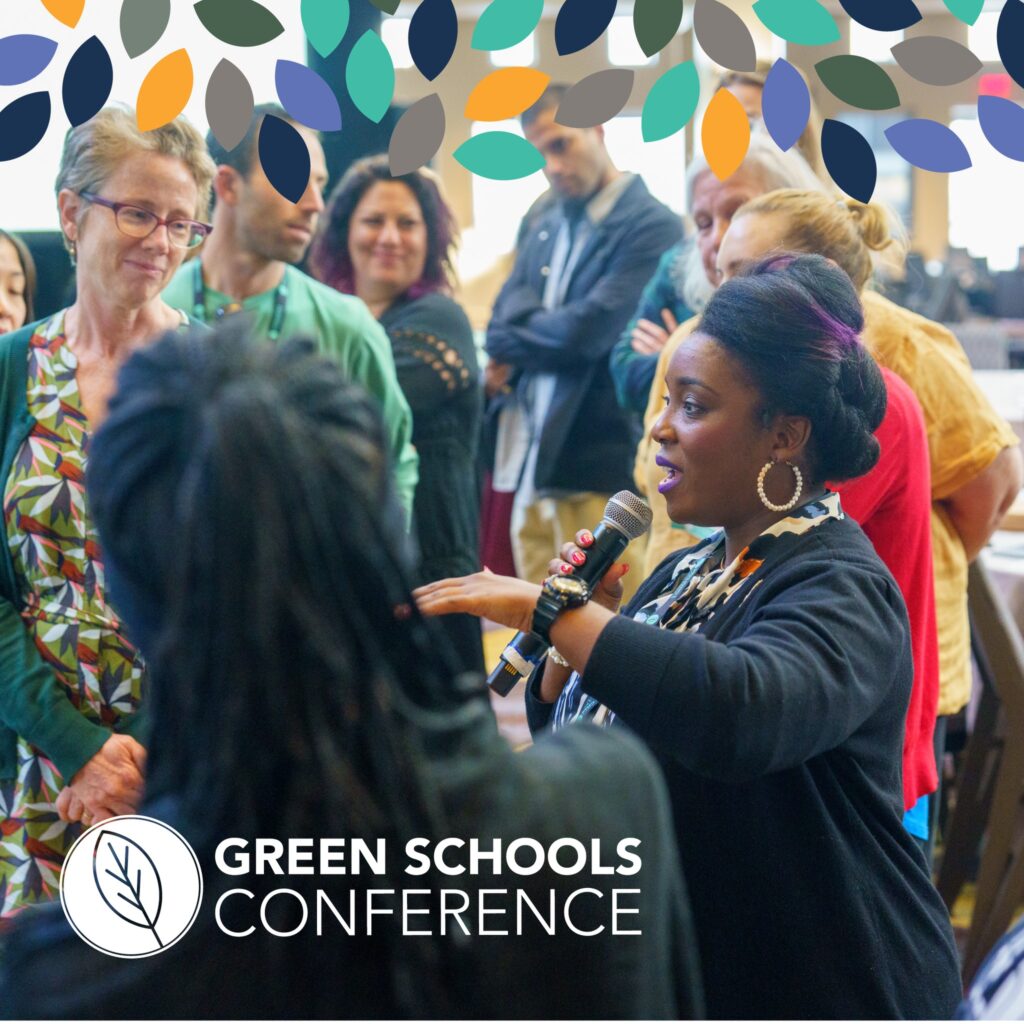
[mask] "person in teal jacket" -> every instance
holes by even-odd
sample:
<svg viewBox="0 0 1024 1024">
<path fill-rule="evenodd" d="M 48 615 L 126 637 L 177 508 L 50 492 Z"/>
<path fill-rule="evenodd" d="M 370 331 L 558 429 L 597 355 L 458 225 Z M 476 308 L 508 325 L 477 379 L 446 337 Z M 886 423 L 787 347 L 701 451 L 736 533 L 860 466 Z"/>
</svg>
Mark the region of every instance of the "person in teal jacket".
<svg viewBox="0 0 1024 1024">
<path fill-rule="evenodd" d="M 110 107 L 67 133 L 56 185 L 61 228 L 76 269 L 77 300 L 70 308 L 0 338 L 0 463 L 4 544 L 0 544 L 0 835 L 0 918 L 56 897 L 63 859 L 84 825 L 136 810 L 142 798 L 145 751 L 140 707 L 144 698 L 145 666 L 108 600 L 105 568 L 84 487 L 90 439 L 104 418 L 121 363 L 159 334 L 186 326 L 189 317 L 162 301 L 160 293 L 189 250 L 200 244 L 211 228 L 205 222 L 214 168 L 199 133 L 183 118 L 144 134 L 130 110 Z"/>
<path fill-rule="evenodd" d="M 164 292 L 165 302 L 187 310 L 199 322 L 212 323 L 239 311 L 249 316 L 254 334 L 275 342 L 296 335 L 308 336 L 378 403 L 386 425 L 400 502 L 410 518 L 418 475 L 418 455 L 412 443 L 412 412 L 400 387 L 388 335 L 360 299 L 336 291 L 292 266 L 304 258 L 324 207 L 323 191 L 328 181 L 323 149 L 315 132 L 294 122 L 280 106 L 265 104 L 255 107 L 246 136 L 233 150 L 226 150 L 211 132 L 206 141 L 217 168 L 212 234 L 199 259 L 183 266 Z M 309 150 L 310 174 L 307 188 L 296 204 L 281 195 L 268 179 L 257 156 L 259 137 L 268 118 L 292 125 Z"/>
</svg>

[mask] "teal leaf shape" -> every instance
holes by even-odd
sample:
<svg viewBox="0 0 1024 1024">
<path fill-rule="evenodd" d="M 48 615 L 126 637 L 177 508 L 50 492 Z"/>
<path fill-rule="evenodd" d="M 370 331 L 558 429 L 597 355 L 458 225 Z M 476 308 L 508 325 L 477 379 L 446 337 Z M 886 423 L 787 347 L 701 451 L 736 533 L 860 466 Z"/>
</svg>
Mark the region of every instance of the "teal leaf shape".
<svg viewBox="0 0 1024 1024">
<path fill-rule="evenodd" d="M 167 27 L 171 13 L 170 0 L 124 0 L 120 11 L 119 26 L 122 43 L 128 56 L 133 59 L 146 52 L 159 41 Z"/>
<path fill-rule="evenodd" d="M 661 51 L 671 40 L 678 30 L 681 23 L 684 7 L 683 0 L 635 0 L 633 15 L 634 33 L 643 52 L 650 58 Z"/>
<path fill-rule="evenodd" d="M 318 54 L 326 59 L 340 44 L 348 28 L 350 19 L 350 0 L 301 0 L 301 16 L 304 32 L 309 42 Z"/>
<path fill-rule="evenodd" d="M 543 12 L 544 0 L 493 0 L 480 16 L 474 29 L 471 42 L 472 49 L 489 51 L 506 49 L 523 41 L 532 33 L 539 23 Z"/>
<path fill-rule="evenodd" d="M 985 0 L 943 0 L 946 6 L 954 16 L 969 25 L 974 25 L 983 9 Z"/>
<path fill-rule="evenodd" d="M 775 35 L 793 44 L 808 46 L 824 46 L 840 40 L 840 30 L 832 14 L 815 0 L 757 0 L 753 7 L 754 12 L 762 23 Z"/>
<path fill-rule="evenodd" d="M 284 27 L 273 13 L 255 0 L 199 0 L 194 7 L 198 17 L 209 33 L 222 42 L 236 46 L 250 47 L 265 44 L 283 33 Z"/>
<path fill-rule="evenodd" d="M 395 72 L 390 54 L 379 36 L 371 30 L 367 30 L 356 43 L 351 52 L 345 70 L 346 87 L 355 106 L 364 116 L 375 123 L 380 123 L 391 104 L 395 87 Z"/>
<path fill-rule="evenodd" d="M 852 106 L 870 110 L 884 110 L 899 106 L 900 100 L 896 87 L 889 75 L 877 64 L 861 56 L 846 54 L 824 59 L 815 65 L 819 77 L 828 90 L 840 100 Z"/>
<path fill-rule="evenodd" d="M 686 61 L 669 69 L 658 78 L 652 87 L 643 106 L 641 119 L 642 135 L 645 142 L 654 142 L 671 136 L 683 128 L 696 111 L 700 93 L 700 79 L 693 61 Z"/>
<path fill-rule="evenodd" d="M 32 150 L 43 137 L 49 124 L 51 113 L 51 102 L 49 92 L 42 91 L 29 94 L 13 101 L 0 111 L 0 161 L 7 161 L 19 158 Z"/>
<path fill-rule="evenodd" d="M 524 138 L 509 132 L 492 131 L 473 136 L 454 151 L 453 157 L 472 174 L 495 180 L 511 180 L 525 177 L 543 169 L 545 162 L 540 152 Z"/>
</svg>

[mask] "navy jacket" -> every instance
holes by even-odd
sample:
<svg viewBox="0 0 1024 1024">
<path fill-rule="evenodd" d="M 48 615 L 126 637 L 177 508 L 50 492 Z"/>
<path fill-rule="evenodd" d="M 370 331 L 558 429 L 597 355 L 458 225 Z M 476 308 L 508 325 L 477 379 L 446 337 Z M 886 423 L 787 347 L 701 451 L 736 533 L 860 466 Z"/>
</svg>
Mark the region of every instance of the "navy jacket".
<svg viewBox="0 0 1024 1024">
<path fill-rule="evenodd" d="M 560 203 L 542 212 L 522 238 L 513 271 L 496 300 L 487 334 L 487 351 L 495 360 L 515 366 L 521 389 L 536 372 L 556 372 L 560 376 L 542 434 L 535 484 L 539 490 L 612 492 L 632 486 L 632 470 L 638 431 L 634 420 L 619 407 L 608 365 L 609 354 L 636 308 L 642 289 L 653 275 L 662 254 L 682 238 L 681 218 L 651 196 L 641 178 L 635 177 L 609 214 L 595 229 L 572 274 L 562 307 L 547 311 L 542 304 L 545 281 L 562 215 Z"/>
</svg>

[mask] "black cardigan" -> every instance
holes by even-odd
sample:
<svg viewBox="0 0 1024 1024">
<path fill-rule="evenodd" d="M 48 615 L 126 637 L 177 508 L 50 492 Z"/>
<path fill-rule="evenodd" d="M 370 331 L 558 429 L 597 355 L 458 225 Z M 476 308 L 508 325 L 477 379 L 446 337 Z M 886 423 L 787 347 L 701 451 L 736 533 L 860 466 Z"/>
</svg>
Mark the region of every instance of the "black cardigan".
<svg viewBox="0 0 1024 1024">
<path fill-rule="evenodd" d="M 961 997 L 957 957 L 947 913 L 926 872 L 923 857 L 902 824 L 901 746 L 912 671 L 905 607 L 895 583 L 855 522 L 830 519 L 789 545 L 742 602 L 737 593 L 696 633 L 667 632 L 620 615 L 603 630 L 588 662 L 582 686 L 650 744 L 661 764 L 670 789 L 683 868 L 691 894 L 710 1016 L 733 1018 L 948 1018 Z M 625 611 L 634 611 L 666 589 L 679 552 L 660 564 Z M 534 679 L 527 705 L 532 729 L 542 727 L 553 708 L 536 700 Z"/>
</svg>

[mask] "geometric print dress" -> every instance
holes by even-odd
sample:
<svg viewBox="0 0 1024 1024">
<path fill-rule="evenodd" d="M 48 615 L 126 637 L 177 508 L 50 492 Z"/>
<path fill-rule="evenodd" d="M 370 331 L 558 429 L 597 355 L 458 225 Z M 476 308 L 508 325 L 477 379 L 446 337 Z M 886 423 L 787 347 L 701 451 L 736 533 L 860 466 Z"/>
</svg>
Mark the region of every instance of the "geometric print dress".
<svg viewBox="0 0 1024 1024">
<path fill-rule="evenodd" d="M 84 478 L 89 435 L 76 381 L 77 358 L 65 343 L 62 311 L 40 327 L 28 346 L 28 410 L 37 422 L 16 458 L 3 494 L 4 525 L 24 606 L 20 614 L 40 654 L 52 668 L 69 701 L 87 718 L 112 730 L 138 709 L 144 673 L 141 657 L 124 636 L 121 623 L 106 602 L 103 565 L 93 524 L 85 501 Z M 64 857 L 82 830 L 81 823 L 65 824 L 56 813 L 55 800 L 65 781 L 45 753 L 20 736 L 17 743 L 17 780 L 0 784 L 0 918 L 9 918 L 31 904 L 55 898 Z"/>
</svg>

